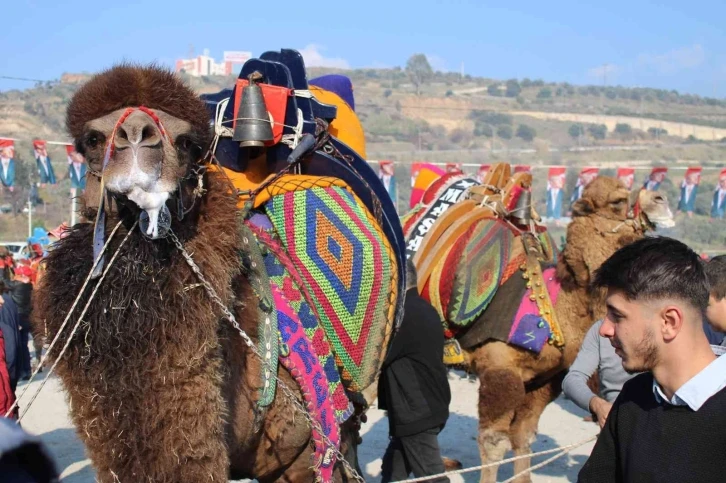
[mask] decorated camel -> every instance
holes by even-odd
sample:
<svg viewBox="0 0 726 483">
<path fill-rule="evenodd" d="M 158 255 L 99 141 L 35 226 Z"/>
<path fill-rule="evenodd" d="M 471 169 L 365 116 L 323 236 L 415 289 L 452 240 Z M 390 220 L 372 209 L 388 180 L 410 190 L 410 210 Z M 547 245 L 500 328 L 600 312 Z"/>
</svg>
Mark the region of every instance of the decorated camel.
<svg viewBox="0 0 726 483">
<path fill-rule="evenodd" d="M 465 365 L 479 377 L 479 445 L 482 464 L 501 461 L 509 448 L 517 456 L 529 454 L 543 408 L 560 394 L 562 378 L 576 356 L 586 331 L 604 312 L 602 294 L 592 292 L 588 287 L 594 271 L 617 249 L 643 236 L 657 224 L 672 225 L 672 215 L 664 195 L 641 190 L 632 211 L 629 202 L 629 191 L 615 178 L 601 177 L 593 181 L 575 204 L 564 250 L 558 254 L 531 206 L 531 173 L 510 174 L 508 164 L 494 165 L 481 184 L 464 176 L 445 176 L 428 189 L 421 204 L 402 219 L 408 242 L 407 251 L 419 270 L 419 289 L 438 311 L 444 321 L 448 338 L 444 357 L 453 365 Z M 481 482 L 495 482 L 498 467 L 482 469 Z M 518 474 L 530 468 L 529 457 L 514 462 L 514 473 Z M 527 472 L 517 479 L 520 483 L 531 481 Z"/>
<path fill-rule="evenodd" d="M 153 66 L 119 65 L 93 77 L 75 94 L 67 110 L 67 127 L 90 170 L 81 210 L 85 220 L 71 228 L 50 253 L 35 301 L 36 316 L 47 325 L 49 336 L 70 341 L 56 368 L 70 400 L 71 416 L 101 482 L 199 482 L 256 477 L 257 481 L 347 481 L 359 478 L 340 454 L 354 454 L 360 417 L 367 406 L 363 391 L 374 381 L 400 313 L 402 272 L 395 231 L 386 214 L 396 212 L 372 192 L 384 192 L 374 173 L 361 170 L 366 163 L 327 132 L 327 122 L 335 118 L 335 106 L 314 104 L 309 96 L 296 104 L 287 85 L 281 106 L 272 106 L 267 92 L 275 87 L 261 60 L 251 63 L 262 70 L 239 81 L 230 94 L 242 102 L 219 108 L 212 120 L 206 104 L 173 73 Z M 256 140 L 254 131 L 219 133 L 211 150 L 211 126 L 231 117 L 256 122 L 264 117 L 243 114 L 255 101 L 270 110 L 272 117 L 293 113 L 283 123 L 297 127 L 294 150 L 274 139 Z M 219 137 L 227 137 L 226 154 L 248 161 L 232 168 L 209 163 L 223 149 Z M 347 167 L 339 176 L 316 176 L 310 162 Z M 63 328 L 65 318 L 80 324 L 76 333 Z M 282 51 L 289 56 L 302 68 L 301 58 L 292 51 Z M 259 93 L 262 86 L 265 101 L 245 99 Z M 60 354 L 60 344 L 48 353 L 54 361 Z M 275 62 L 274 72 L 283 72 L 284 62 Z"/>
</svg>

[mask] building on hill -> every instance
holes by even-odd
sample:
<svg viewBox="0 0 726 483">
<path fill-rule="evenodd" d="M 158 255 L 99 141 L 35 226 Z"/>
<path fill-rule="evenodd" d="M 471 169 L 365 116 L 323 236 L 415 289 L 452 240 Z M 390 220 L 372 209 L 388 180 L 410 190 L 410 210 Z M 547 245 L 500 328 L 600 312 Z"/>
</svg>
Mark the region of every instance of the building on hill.
<svg viewBox="0 0 726 483">
<path fill-rule="evenodd" d="M 63 73 L 60 80 L 60 84 L 81 84 L 87 81 L 91 76 L 90 74 L 78 73 Z"/>
<path fill-rule="evenodd" d="M 189 75 L 196 77 L 214 75 L 219 75 L 228 76 L 232 74 L 235 65 L 242 64 L 251 57 L 251 53 L 247 52 L 229 51 L 224 51 L 224 60 L 220 63 L 215 62 L 214 58 L 209 56 L 209 50 L 205 49 L 203 54 L 191 59 L 177 59 L 175 69 L 176 72 L 184 72 Z"/>
</svg>

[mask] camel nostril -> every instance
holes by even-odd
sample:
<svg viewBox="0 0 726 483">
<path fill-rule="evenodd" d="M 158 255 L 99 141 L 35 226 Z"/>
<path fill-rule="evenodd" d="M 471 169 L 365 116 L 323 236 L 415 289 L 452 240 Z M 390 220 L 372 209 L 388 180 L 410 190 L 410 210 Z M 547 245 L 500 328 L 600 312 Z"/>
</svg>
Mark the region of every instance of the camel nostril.
<svg viewBox="0 0 726 483">
<path fill-rule="evenodd" d="M 148 125 L 142 129 L 141 141 L 145 141 L 150 139 L 154 137 L 156 133 L 154 128 L 152 126 Z"/>
<path fill-rule="evenodd" d="M 125 130 L 122 126 L 119 126 L 118 131 L 117 129 L 116 137 L 122 140 L 129 141 L 128 136 Z"/>
</svg>

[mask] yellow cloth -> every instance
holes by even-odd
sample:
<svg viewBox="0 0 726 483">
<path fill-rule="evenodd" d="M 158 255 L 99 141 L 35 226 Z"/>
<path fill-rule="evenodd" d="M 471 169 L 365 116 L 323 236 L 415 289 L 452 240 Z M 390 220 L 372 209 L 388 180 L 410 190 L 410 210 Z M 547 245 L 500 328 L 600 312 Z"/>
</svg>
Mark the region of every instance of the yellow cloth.
<svg viewBox="0 0 726 483">
<path fill-rule="evenodd" d="M 318 101 L 325 104 L 335 105 L 337 108 L 337 117 L 330 123 L 329 130 L 332 135 L 349 147 L 364 159 L 367 159 L 365 144 L 365 138 L 362 126 L 356 114 L 346 102 L 336 94 L 316 86 L 309 86 L 309 90 Z"/>
</svg>

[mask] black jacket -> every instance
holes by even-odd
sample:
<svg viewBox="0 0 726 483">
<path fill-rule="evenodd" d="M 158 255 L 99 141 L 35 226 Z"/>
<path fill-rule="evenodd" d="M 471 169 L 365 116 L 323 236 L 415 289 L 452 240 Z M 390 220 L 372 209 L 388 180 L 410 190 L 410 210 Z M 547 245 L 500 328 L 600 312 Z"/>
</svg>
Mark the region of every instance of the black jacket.
<svg viewBox="0 0 726 483">
<path fill-rule="evenodd" d="M 17 305 L 18 311 L 21 317 L 26 318 L 29 316 L 32 308 L 31 301 L 33 287 L 31 283 L 27 283 L 5 279 L 4 278 L 3 283 L 11 295 L 13 300 Z"/>
<path fill-rule="evenodd" d="M 20 322 L 17 306 L 8 293 L 2 296 L 4 302 L 0 308 L 0 329 L 3 333 L 6 363 L 10 379 L 11 388 L 14 390 L 17 384 L 20 371 L 21 343 L 19 335 L 19 326 Z"/>
<path fill-rule="evenodd" d="M 388 411 L 389 431 L 392 436 L 399 437 L 413 435 L 432 428 L 443 426 L 448 418 L 451 395 L 447 375 L 447 370 L 443 362 L 443 351 L 444 337 L 442 324 L 436 311 L 429 303 L 422 299 L 415 288 L 407 291 L 405 301 L 405 310 L 402 323 L 392 342 L 390 349 L 383 364 L 378 387 L 379 408 Z"/>
</svg>

